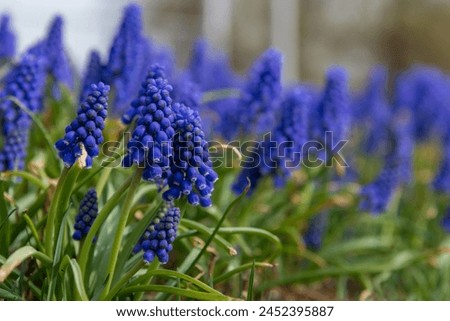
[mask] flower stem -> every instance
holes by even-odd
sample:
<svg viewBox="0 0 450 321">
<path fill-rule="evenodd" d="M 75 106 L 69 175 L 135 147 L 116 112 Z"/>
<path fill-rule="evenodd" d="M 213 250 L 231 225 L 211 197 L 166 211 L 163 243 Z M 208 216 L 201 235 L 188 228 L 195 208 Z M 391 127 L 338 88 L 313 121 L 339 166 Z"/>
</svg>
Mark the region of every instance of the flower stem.
<svg viewBox="0 0 450 321">
<path fill-rule="evenodd" d="M 130 185 L 132 181 L 132 176 L 126 180 L 105 204 L 94 221 L 91 227 L 82 247 L 80 251 L 79 261 L 80 269 L 85 280 L 86 278 L 85 273 L 89 255 L 90 251 L 93 241 L 99 230 L 102 225 L 112 210 L 118 203 Z"/>
<path fill-rule="evenodd" d="M 107 278 L 105 287 L 100 297 L 105 297 L 110 290 L 111 286 L 113 280 L 117 261 L 124 232 L 130 211 L 132 207 L 133 200 L 140 182 L 142 176 L 143 168 L 137 168 L 132 179 L 131 184 L 125 199 L 118 225 L 111 252 L 107 269 Z"/>
<path fill-rule="evenodd" d="M 139 270 L 145 266 L 145 264 L 143 260 L 141 260 L 131 268 L 116 284 L 108 293 L 105 297 L 100 297 L 100 301 L 101 300 L 111 301 L 114 297 L 122 288 Z"/>
<path fill-rule="evenodd" d="M 57 213 L 57 209 L 62 188 L 69 172 L 69 168 L 64 168 L 56 186 L 55 193 L 49 209 L 46 227 L 45 230 L 45 237 L 44 242 L 45 252 L 51 259 L 53 256 L 53 245 L 54 237 L 55 221 Z"/>
</svg>

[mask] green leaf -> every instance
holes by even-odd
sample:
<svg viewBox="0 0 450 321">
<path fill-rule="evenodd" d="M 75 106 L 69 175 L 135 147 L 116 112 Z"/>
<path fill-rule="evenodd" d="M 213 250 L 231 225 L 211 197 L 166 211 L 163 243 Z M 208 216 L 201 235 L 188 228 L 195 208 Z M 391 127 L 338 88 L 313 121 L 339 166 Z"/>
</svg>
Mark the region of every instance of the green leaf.
<svg viewBox="0 0 450 321">
<path fill-rule="evenodd" d="M 73 279 L 78 296 L 84 301 L 89 301 L 89 299 L 85 289 L 83 279 L 80 268 L 76 260 L 74 259 L 70 259 L 69 261 L 69 265 L 70 265 L 73 277 Z"/>
<path fill-rule="evenodd" d="M 188 219 L 183 218 L 180 224 L 185 227 L 190 229 L 194 229 L 199 232 L 199 233 L 208 237 L 208 238 L 212 236 L 211 235 L 213 231 L 202 224 Z M 222 248 L 231 256 L 233 256 L 237 254 L 237 252 L 231 244 L 222 237 L 220 235 L 216 234 L 213 238 L 213 240 L 216 244 Z"/>
<path fill-rule="evenodd" d="M 162 269 L 157 269 L 150 271 L 149 274 L 155 276 L 163 276 L 171 278 L 175 278 L 183 280 L 193 284 L 201 289 L 210 293 L 218 295 L 223 295 L 218 291 L 216 290 L 204 283 L 183 273 L 177 272 L 177 271 Z"/>
<path fill-rule="evenodd" d="M 5 188 L 4 190 L 5 182 L 0 179 L 0 254 L 6 257 L 9 253 L 10 235 L 10 227 L 9 218 L 6 201 L 4 197 Z"/>
<path fill-rule="evenodd" d="M 49 152 L 47 155 L 51 155 L 47 162 L 47 167 L 50 168 L 61 169 L 61 164 L 58 157 L 56 153 L 56 149 L 54 147 L 54 143 L 45 127 L 37 116 L 37 115 L 32 112 L 20 101 L 16 97 L 12 96 L 8 96 L 3 99 L 12 101 L 18 107 L 28 115 L 36 125 L 40 132 L 48 148 Z"/>
<path fill-rule="evenodd" d="M 252 301 L 253 299 L 253 288 L 254 284 L 255 266 L 255 260 L 253 260 L 250 276 L 249 281 L 247 296 L 247 301 Z"/>
<path fill-rule="evenodd" d="M 165 285 L 143 285 L 141 286 L 135 286 L 129 287 L 120 292 L 120 295 L 143 292 L 157 292 L 176 295 L 197 300 L 212 301 L 227 301 L 231 299 L 223 294 L 219 295 L 211 293 L 196 291 L 188 289 L 183 289 Z"/>
<path fill-rule="evenodd" d="M 254 262 L 254 265 L 253 263 L 249 263 L 243 264 L 225 273 L 214 278 L 214 284 L 218 284 L 225 281 L 230 279 L 233 276 L 240 273 L 253 268 L 253 264 L 255 267 L 268 268 L 273 268 L 273 265 L 269 263 L 263 262 Z"/>
<path fill-rule="evenodd" d="M 30 257 L 34 257 L 39 260 L 46 264 L 52 263 L 52 260 L 47 256 L 41 252 L 38 251 L 34 248 L 30 246 L 24 246 L 15 251 L 6 261 L 4 265 L 0 269 L 0 283 L 4 282 L 14 269 L 18 266 L 24 261 Z"/>
<path fill-rule="evenodd" d="M 136 223 L 132 225 L 128 228 L 129 233 L 126 234 L 123 239 L 123 245 L 121 248 L 119 256 L 116 265 L 116 269 L 117 269 L 115 281 L 121 276 L 126 262 L 130 257 L 133 249 L 151 222 L 158 212 L 160 208 L 163 203 L 161 202 L 156 206 L 151 208 L 144 214 L 143 219 Z"/>
<path fill-rule="evenodd" d="M 282 247 L 281 242 L 277 236 L 265 230 L 257 228 L 249 227 L 225 227 L 219 229 L 219 233 L 223 235 L 236 234 L 246 234 L 250 235 L 259 236 L 268 239 L 274 247 L 274 249 L 269 257 L 271 260 L 278 256 L 281 251 Z"/>
<path fill-rule="evenodd" d="M 6 300 L 17 301 L 22 301 L 23 299 L 21 297 L 14 293 L 12 293 L 4 289 L 0 288 L 0 298 L 2 298 Z"/>
<path fill-rule="evenodd" d="M 82 274 L 86 277 L 86 270 L 90 252 L 91 247 L 94 239 L 97 235 L 100 228 L 108 217 L 111 212 L 119 203 L 121 199 L 130 185 L 133 177 L 129 177 L 115 192 L 111 198 L 106 202 L 92 225 L 81 249 L 79 257 L 79 263 Z"/>
<path fill-rule="evenodd" d="M 31 173 L 26 172 L 17 170 L 18 171 L 10 171 L 2 173 L 2 176 L 6 178 L 7 177 L 20 177 L 34 185 L 42 189 L 46 189 L 48 186 L 47 182 L 43 181 L 42 178 L 39 177 Z"/>
<path fill-rule="evenodd" d="M 39 237 L 38 232 L 35 225 L 34 224 L 31 219 L 27 214 L 24 214 L 23 217 L 26 223 L 30 229 L 33 236 L 36 242 L 38 249 L 43 252 L 44 250 L 44 246 L 41 241 Z"/>
<path fill-rule="evenodd" d="M 206 251 L 207 247 L 210 245 L 225 219 L 235 206 L 237 204 L 244 198 L 248 191 L 250 187 L 250 182 L 249 182 L 242 193 L 230 203 L 219 221 L 216 225 L 213 231 L 205 243 L 202 249 L 191 263 L 186 272 L 190 270 L 198 261 Z"/>
</svg>

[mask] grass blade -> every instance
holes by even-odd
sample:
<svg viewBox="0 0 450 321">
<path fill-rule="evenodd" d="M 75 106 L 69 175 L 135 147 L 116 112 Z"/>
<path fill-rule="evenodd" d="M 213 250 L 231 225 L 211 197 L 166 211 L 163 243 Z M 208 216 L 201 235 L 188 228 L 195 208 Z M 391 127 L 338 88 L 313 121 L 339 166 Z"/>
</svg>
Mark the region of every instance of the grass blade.
<svg viewBox="0 0 450 321">
<path fill-rule="evenodd" d="M 0 180 L 0 255 L 7 257 L 9 253 L 10 231 L 9 217 L 8 213 L 6 201 L 3 196 L 5 191 L 4 187 L 5 185 L 4 181 Z"/>
<path fill-rule="evenodd" d="M 15 251 L 6 261 L 4 265 L 0 269 L 0 283 L 4 282 L 14 269 L 27 259 L 30 257 L 34 257 L 38 259 L 44 263 L 48 264 L 52 263 L 52 260 L 42 252 L 39 252 L 34 248 L 30 246 L 24 246 Z"/>
</svg>

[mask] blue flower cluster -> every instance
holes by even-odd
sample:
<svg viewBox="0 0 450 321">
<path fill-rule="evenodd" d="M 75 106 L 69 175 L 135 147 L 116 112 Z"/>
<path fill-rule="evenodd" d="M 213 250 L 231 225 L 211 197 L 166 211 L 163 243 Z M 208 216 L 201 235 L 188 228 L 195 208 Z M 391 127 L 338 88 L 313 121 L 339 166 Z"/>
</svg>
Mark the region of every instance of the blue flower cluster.
<svg viewBox="0 0 450 321">
<path fill-rule="evenodd" d="M 216 50 L 204 39 L 198 39 L 194 44 L 192 49 L 191 58 L 186 72 L 195 84 L 197 84 L 203 92 L 224 88 L 228 88 L 233 87 L 236 83 L 236 76 L 229 65 L 228 58 L 225 54 Z"/>
<path fill-rule="evenodd" d="M 122 117 L 122 122 L 129 125 L 134 119 L 136 117 L 138 121 L 141 117 L 144 109 L 147 105 L 152 105 L 152 110 L 156 108 L 163 111 L 166 107 L 170 109 L 172 102 L 171 93 L 173 89 L 166 78 L 164 68 L 156 64 L 151 66 L 144 82 L 142 82 L 141 87 L 138 93 L 138 97 L 133 100 L 132 101 L 129 108 L 125 112 Z M 167 110 L 168 116 L 171 111 Z M 158 106 L 161 105 L 161 108 Z"/>
<path fill-rule="evenodd" d="M 442 219 L 441 224 L 443 228 L 446 233 L 450 233 L 450 208 L 449 208 Z"/>
<path fill-rule="evenodd" d="M 82 153 L 82 147 L 86 150 L 87 155 L 86 162 L 86 167 L 89 168 L 92 166 L 92 159 L 98 155 L 99 151 L 99 146 L 103 141 L 103 136 L 102 132 L 104 128 L 108 110 L 108 100 L 109 86 L 101 82 L 96 85 L 92 84 L 89 93 L 77 112 L 77 116 L 66 128 L 64 138 L 57 141 L 55 145 L 59 153 L 59 157 L 63 160 L 66 167 L 71 167 Z"/>
<path fill-rule="evenodd" d="M 307 248 L 314 250 L 318 250 L 322 247 L 323 235 L 325 231 L 327 225 L 328 219 L 328 213 L 324 212 L 326 213 L 321 213 L 316 215 L 309 220 L 307 228 L 303 236 L 303 240 Z"/>
<path fill-rule="evenodd" d="M 118 32 L 113 41 L 109 55 L 108 63 L 105 69 L 104 81 L 113 85 L 115 89 L 114 113 L 118 115 L 122 114 L 123 109 L 127 106 L 137 90 L 141 81 L 145 74 L 146 65 L 145 56 L 146 54 L 144 50 L 148 48 L 145 42 L 142 30 L 143 26 L 142 19 L 142 10 L 140 6 L 132 4 L 125 8 L 123 19 Z"/>
<path fill-rule="evenodd" d="M 211 194 L 214 188 L 214 184 L 218 177 L 212 167 L 212 163 L 209 158 L 208 143 L 205 138 L 200 117 L 197 112 L 182 104 L 176 103 L 172 105 L 175 117 L 173 126 L 175 133 L 173 140 L 173 155 L 170 166 L 170 174 L 167 179 L 169 189 L 163 193 L 163 198 L 169 201 L 180 198 L 182 195 L 186 195 L 189 203 L 193 205 L 200 205 L 203 207 L 207 207 L 211 205 Z"/>
<path fill-rule="evenodd" d="M 131 106 L 124 115 L 122 119 L 124 123 L 129 123 L 137 117 L 136 126 L 127 147 L 127 152 L 122 163 L 126 168 L 136 164 L 144 167 L 143 179 L 158 183 L 161 188 L 168 186 L 168 190 L 163 193 L 163 197 L 168 201 L 180 198 L 182 195 L 186 195 L 190 204 L 205 206 L 211 205 L 210 197 L 217 174 L 213 171 L 208 151 L 208 145 L 205 139 L 200 118 L 197 112 L 182 104 L 176 103 L 172 104 L 171 93 L 172 89 L 164 75 L 163 69 L 157 65 L 153 65 L 141 87 L 138 97 L 132 101 Z"/>
<path fill-rule="evenodd" d="M 363 150 L 371 154 L 385 152 L 384 148 L 387 142 L 387 135 L 391 111 L 386 95 L 387 83 L 387 69 L 382 66 L 376 66 L 371 70 L 367 86 L 360 96 L 355 99 L 353 103 L 353 121 L 358 129 L 364 133 L 363 146 Z"/>
<path fill-rule="evenodd" d="M 11 28 L 10 21 L 10 17 L 7 15 L 2 15 L 0 19 L 0 63 L 6 60 L 10 60 L 14 58 L 16 51 L 16 37 Z"/>
<path fill-rule="evenodd" d="M 173 79 L 174 90 L 173 95 L 174 101 L 184 104 L 198 111 L 202 116 L 203 129 L 208 136 L 215 134 L 230 139 L 234 136 L 237 130 L 236 126 L 230 126 L 230 121 L 237 124 L 238 118 L 235 113 L 238 101 L 238 97 L 223 97 L 209 101 L 202 101 L 202 95 L 214 93 L 216 91 L 226 91 L 239 88 L 240 84 L 239 78 L 233 71 L 225 54 L 215 49 L 204 39 L 198 39 L 194 44 L 192 49 L 191 56 L 188 66 L 179 76 Z"/>
<path fill-rule="evenodd" d="M 282 56 L 280 52 L 271 48 L 264 52 L 253 64 L 249 73 L 248 78 L 241 93 L 239 116 L 240 129 L 244 136 L 253 133 L 264 133 L 272 129 L 275 124 L 276 114 L 282 94 L 281 83 L 281 78 Z"/>
<path fill-rule="evenodd" d="M 249 162 L 244 162 L 243 167 L 238 177 L 232 187 L 233 191 L 238 194 L 242 193 L 248 183 L 247 178 L 251 184 L 248 195 L 251 195 L 263 177 L 273 177 L 275 187 L 283 187 L 290 176 L 293 169 L 298 168 L 302 155 L 302 148 L 309 138 L 308 127 L 309 129 L 309 116 L 313 101 L 312 93 L 308 88 L 301 86 L 296 86 L 287 92 L 280 105 L 281 115 L 279 123 L 271 133 L 273 134 L 265 135 L 263 140 L 259 142 L 255 149 L 250 155 L 245 155 L 251 158 Z"/>
<path fill-rule="evenodd" d="M 346 71 L 341 67 L 336 66 L 331 68 L 327 71 L 325 88 L 324 89 L 318 105 L 314 112 L 316 113 L 316 117 L 312 120 L 314 128 L 313 137 L 319 141 L 324 143 L 325 133 L 327 132 L 331 132 L 333 136 L 333 141 L 336 142 L 341 141 L 346 139 L 350 129 L 351 122 L 350 99 L 350 95 L 348 85 L 348 76 Z M 328 142 L 326 148 L 331 149 L 330 142 Z"/>
<path fill-rule="evenodd" d="M 166 203 L 161 209 L 146 230 L 136 246 L 134 248 L 133 252 L 137 253 L 142 250 L 144 253 L 143 258 L 145 263 L 150 263 L 154 261 L 156 256 L 161 264 L 166 264 L 169 260 L 169 254 L 173 247 L 172 245 L 177 235 L 177 231 L 180 220 L 180 208 L 174 207 L 172 203 Z"/>
<path fill-rule="evenodd" d="M 360 205 L 361 209 L 377 214 L 385 212 L 395 190 L 400 184 L 409 182 L 411 178 L 412 164 L 412 156 L 414 145 L 410 115 L 407 110 L 404 110 L 398 113 L 391 127 L 391 148 L 385 158 L 385 162 L 384 167 L 375 181 L 363 187 L 361 191 L 362 199 Z"/>
<path fill-rule="evenodd" d="M 102 65 L 100 56 L 98 52 L 94 50 L 90 53 L 89 60 L 84 76 L 81 83 L 81 89 L 79 97 L 81 103 L 83 101 L 90 90 L 91 84 L 95 84 L 101 81 L 102 79 L 103 66 Z"/>
<path fill-rule="evenodd" d="M 65 85 L 72 90 L 74 85 L 72 71 L 69 59 L 67 55 L 64 47 L 62 34 L 63 32 L 63 20 L 61 16 L 56 16 L 52 22 L 49 29 L 48 34 L 45 45 L 46 45 L 46 58 L 48 59 L 48 63 L 49 73 L 53 76 L 57 83 L 60 83 Z"/>
<path fill-rule="evenodd" d="M 98 203 L 97 194 L 94 188 L 90 188 L 83 198 L 81 202 L 79 207 L 79 211 L 75 219 L 73 239 L 80 240 L 87 235 L 94 221 L 98 214 Z"/>
<path fill-rule="evenodd" d="M 12 69 L 6 77 L 5 84 L 0 93 L 0 114 L 1 134 L 3 137 L 4 144 L 0 152 L 0 171 L 19 169 L 23 169 L 26 150 L 28 143 L 28 137 L 31 124 L 31 120 L 27 113 L 16 105 L 13 101 L 9 100 L 8 97 L 13 97 L 19 101 L 32 112 L 39 112 L 42 108 L 42 99 L 45 86 L 45 64 L 43 60 L 31 54 L 26 54 L 22 58 L 19 64 Z"/>
<path fill-rule="evenodd" d="M 175 133 L 173 126 L 175 116 L 171 107 L 172 100 L 170 96 L 172 88 L 164 77 L 162 69 L 157 66 L 153 66 L 149 72 L 147 78 L 143 83 L 138 97 L 132 102 L 131 107 L 124 115 L 123 120 L 126 124 L 130 122 L 137 116 L 136 126 L 127 147 L 127 154 L 124 158 L 123 163 L 124 167 L 129 167 L 135 164 L 145 167 L 143 174 L 145 180 L 157 182 L 162 185 L 170 167 L 170 158 L 173 153 L 171 141 Z"/>
<path fill-rule="evenodd" d="M 396 82 L 396 89 L 394 99 L 394 108 L 405 108 L 409 109 L 413 118 L 414 138 L 421 141 L 434 137 L 440 137 L 445 135 L 450 115 L 450 84 L 446 75 L 434 68 L 420 66 L 410 69 L 399 76 Z"/>
<path fill-rule="evenodd" d="M 445 135 L 443 139 L 443 149 L 441 165 L 434 179 L 433 184 L 434 189 L 441 192 L 450 193 L 450 127 L 448 127 L 446 137 Z"/>
</svg>

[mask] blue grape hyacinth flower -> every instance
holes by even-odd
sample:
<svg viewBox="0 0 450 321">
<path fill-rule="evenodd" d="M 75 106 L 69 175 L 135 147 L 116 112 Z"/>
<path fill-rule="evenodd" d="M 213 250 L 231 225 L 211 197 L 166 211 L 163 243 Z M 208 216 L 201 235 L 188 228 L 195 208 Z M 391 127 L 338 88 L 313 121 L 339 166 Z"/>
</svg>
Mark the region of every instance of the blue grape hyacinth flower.
<svg viewBox="0 0 450 321">
<path fill-rule="evenodd" d="M 411 124 L 411 118 L 408 111 L 404 110 L 398 111 L 391 125 L 390 138 L 391 143 L 389 151 L 385 158 L 384 166 L 379 175 L 374 182 L 364 186 L 361 191 L 362 201 L 361 199 L 360 208 L 375 214 L 379 214 L 385 212 L 396 188 L 403 183 L 407 183 L 411 180 L 412 172 L 412 161 L 414 145 L 413 134 Z"/>
<path fill-rule="evenodd" d="M 440 192 L 446 193 L 450 193 L 450 129 L 447 129 L 447 134 L 443 140 L 443 152 L 441 164 L 439 169 L 433 181 L 433 185 L 434 189 Z"/>
<path fill-rule="evenodd" d="M 79 211 L 75 219 L 73 239 L 80 240 L 87 235 L 92 225 L 98 214 L 98 203 L 97 194 L 94 188 L 90 188 L 83 198 L 81 202 L 79 207 Z"/>
<path fill-rule="evenodd" d="M 387 85 L 387 79 L 388 73 L 386 68 L 382 66 L 376 66 L 371 70 L 369 80 L 367 86 L 360 96 L 355 101 L 352 107 L 354 125 L 360 129 L 364 133 L 363 142 L 363 149 L 367 152 L 371 154 L 378 152 L 385 152 L 384 147 L 387 141 L 387 135 L 391 111 L 388 104 L 386 95 Z"/>
<path fill-rule="evenodd" d="M 10 60 L 14 58 L 16 51 L 16 37 L 14 33 L 11 28 L 10 19 L 10 15 L 2 15 L 0 19 L 0 62 L 6 60 Z"/>
<path fill-rule="evenodd" d="M 45 85 L 45 61 L 39 57 L 31 54 L 25 54 L 18 65 L 16 66 L 7 74 L 5 84 L 0 93 L 0 97 L 3 98 L 0 104 L 0 117 L 2 125 L 2 132 L 5 136 L 16 130 L 27 128 L 30 121 L 30 117 L 13 102 L 6 99 L 9 96 L 14 97 L 32 112 L 40 112 L 43 108 L 43 97 Z"/>
<path fill-rule="evenodd" d="M 322 142 L 324 141 L 326 131 L 327 132 L 331 132 L 333 136 L 333 141 L 336 142 L 345 140 L 349 132 L 351 123 L 350 104 L 350 99 L 348 81 L 348 75 L 345 69 L 338 66 L 334 66 L 327 71 L 325 88 L 324 89 L 317 108 L 317 119 L 310 120 L 313 122 L 317 122 L 317 127 L 314 139 L 315 138 Z M 325 148 L 331 149 L 330 142 L 326 142 L 329 144 Z"/>
<path fill-rule="evenodd" d="M 164 70 L 160 65 L 152 65 L 149 70 L 146 78 L 144 82 L 142 82 L 141 87 L 138 93 L 138 97 L 131 101 L 130 107 L 129 107 L 122 116 L 122 122 L 125 124 L 130 124 L 135 118 L 139 121 L 145 108 L 151 106 L 150 110 L 145 111 L 153 113 L 159 108 L 162 112 L 166 108 L 171 109 L 172 99 L 171 95 L 173 88 L 167 81 Z M 169 117 L 170 110 L 165 110 L 168 114 Z"/>
<path fill-rule="evenodd" d="M 314 250 L 318 250 L 322 247 L 323 235 L 325 231 L 327 225 L 328 219 L 328 213 L 320 213 L 311 218 L 308 223 L 308 226 L 303 236 L 303 240 L 307 248 Z"/>
<path fill-rule="evenodd" d="M 17 169 L 21 170 L 25 168 L 25 162 L 26 152 L 28 145 L 28 140 L 29 128 L 22 128 L 22 130 L 18 130 L 11 133 L 3 138 L 4 140 L 2 149 L 0 151 L 0 172 Z"/>
<path fill-rule="evenodd" d="M 180 214 L 180 208 L 174 207 L 172 203 L 166 203 L 152 221 L 140 239 L 137 245 L 134 247 L 133 252 L 137 253 L 142 250 L 144 252 L 143 257 L 145 263 L 152 263 L 156 257 L 161 264 L 166 264 L 169 260 L 169 254 L 173 248 L 173 243 L 177 235 L 177 230 L 181 219 Z"/>
<path fill-rule="evenodd" d="M 430 138 L 441 137 L 445 135 L 448 125 L 448 118 L 450 114 L 450 84 L 446 75 L 437 69 L 425 66 L 416 66 L 402 73 L 397 79 L 394 95 L 394 108 L 406 108 L 410 110 L 413 120 L 413 125 L 414 137 L 416 140 L 423 141 Z"/>
<path fill-rule="evenodd" d="M 250 70 L 247 81 L 242 90 L 239 109 L 241 130 L 245 134 L 251 134 L 253 131 L 259 134 L 264 133 L 272 129 L 275 124 L 276 112 L 279 106 L 279 101 L 281 98 L 281 78 L 282 56 L 280 52 L 272 48 L 264 52 L 261 56 L 256 59 Z"/>
<path fill-rule="evenodd" d="M 138 97 L 132 103 L 129 109 L 122 119 L 125 123 L 131 122 L 136 117 L 137 119 L 136 126 L 128 143 L 127 148 L 127 153 L 123 160 L 123 167 L 130 167 L 134 164 L 145 167 L 143 173 L 143 180 L 156 182 L 162 185 L 170 166 L 169 158 L 173 155 L 173 150 L 171 141 L 175 133 L 173 126 L 175 116 L 171 106 L 172 100 L 170 96 L 172 88 L 163 76 L 162 69 L 154 65 L 149 72 L 147 78 L 143 83 Z"/>
<path fill-rule="evenodd" d="M 31 119 L 27 113 L 16 105 L 16 103 L 6 98 L 13 97 L 16 99 L 31 112 L 39 112 L 42 108 L 42 98 L 45 86 L 45 65 L 43 60 L 31 54 L 25 54 L 18 65 L 11 70 L 6 77 L 4 86 L 0 93 L 0 133 L 3 137 L 3 145 L 0 151 L 0 171 L 19 169 L 23 169 L 25 163 L 26 151 L 28 144 L 28 137 L 31 124 Z"/>
<path fill-rule="evenodd" d="M 88 63 L 81 84 L 81 88 L 79 97 L 80 103 L 83 101 L 90 90 L 91 84 L 100 82 L 102 79 L 102 75 L 103 67 L 101 61 L 100 55 L 97 51 L 93 50 L 90 54 Z"/>
<path fill-rule="evenodd" d="M 176 103 L 172 105 L 175 116 L 174 125 L 175 134 L 173 137 L 173 157 L 171 158 L 170 171 L 167 177 L 168 190 L 163 193 L 163 198 L 168 201 L 181 198 L 183 195 L 187 196 L 188 202 L 193 205 L 199 205 L 203 207 L 207 207 L 211 206 L 211 194 L 214 189 L 214 184 L 219 177 L 212 167 L 212 163 L 209 158 L 208 143 L 205 138 L 202 128 L 202 123 L 198 112 L 182 104 Z"/>
<path fill-rule="evenodd" d="M 232 186 L 233 191 L 238 194 L 242 193 L 248 183 L 247 178 L 251 184 L 248 195 L 251 195 L 263 177 L 272 177 L 275 188 L 280 188 L 284 186 L 290 176 L 293 169 L 299 166 L 301 159 L 302 148 L 308 139 L 308 127 L 310 110 L 312 102 L 312 95 L 308 88 L 301 86 L 297 86 L 287 92 L 281 104 L 281 117 L 279 123 L 272 132 L 264 137 L 249 155 L 250 161 L 243 163 L 243 168 Z"/>
<path fill-rule="evenodd" d="M 449 208 L 442 219 L 441 224 L 442 227 L 446 233 L 450 233 L 450 208 Z"/>
<path fill-rule="evenodd" d="M 62 17 L 56 16 L 52 22 L 49 29 L 48 35 L 46 41 L 46 56 L 47 54 L 49 72 L 55 79 L 59 83 L 65 84 L 68 88 L 73 89 L 74 83 L 73 75 L 72 70 L 69 59 L 65 50 L 63 39 L 63 27 L 64 23 Z"/>
<path fill-rule="evenodd" d="M 148 41 L 143 34 L 142 10 L 140 6 L 136 4 L 130 4 L 125 8 L 121 24 L 111 46 L 108 62 L 104 69 L 102 81 L 112 85 L 115 91 L 113 115 L 121 116 L 124 110 L 129 104 L 138 89 L 147 69 L 149 63 L 148 61 L 150 47 Z"/>
<path fill-rule="evenodd" d="M 58 151 L 59 157 L 63 160 L 66 167 L 71 167 L 82 153 L 82 144 L 87 153 L 86 162 L 86 167 L 89 168 L 92 166 L 93 158 L 99 155 L 99 146 L 103 141 L 103 130 L 105 126 L 105 122 L 108 112 L 108 100 L 109 86 L 101 82 L 97 84 L 92 84 L 89 93 L 84 101 L 80 106 L 77 112 L 77 116 L 66 128 L 64 137 L 56 142 L 55 146 Z"/>
</svg>

